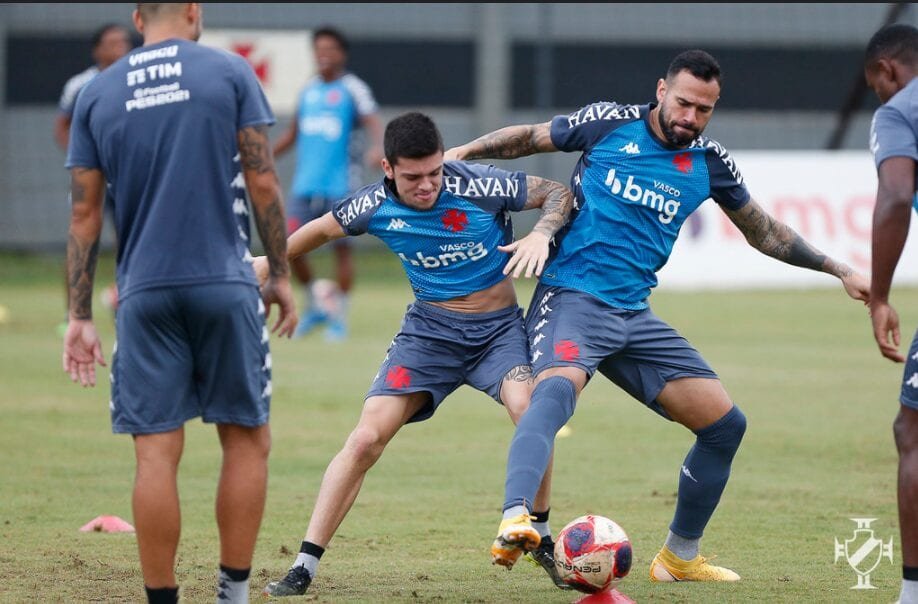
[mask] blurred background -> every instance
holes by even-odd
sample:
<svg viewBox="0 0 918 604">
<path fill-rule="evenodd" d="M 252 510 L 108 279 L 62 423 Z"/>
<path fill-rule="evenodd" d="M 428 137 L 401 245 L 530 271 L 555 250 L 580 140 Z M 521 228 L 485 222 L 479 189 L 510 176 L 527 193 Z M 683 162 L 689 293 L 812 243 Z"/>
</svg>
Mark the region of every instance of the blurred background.
<svg viewBox="0 0 918 604">
<path fill-rule="evenodd" d="M 544 121 L 599 99 L 641 104 L 653 100 L 656 82 L 676 52 L 701 47 L 715 55 L 725 73 L 723 93 L 706 134 L 718 140 L 737 157 L 745 151 L 812 152 L 833 149 L 865 152 L 874 97 L 863 85 L 862 53 L 869 36 L 888 20 L 918 24 L 918 15 L 910 3 L 642 4 L 573 3 L 301 4 L 259 3 L 207 3 L 204 12 L 205 36 L 246 56 L 261 77 L 278 117 L 275 138 L 289 126 L 296 90 L 314 70 L 308 32 L 327 23 L 339 28 L 351 39 L 349 69 L 366 81 L 374 92 L 384 121 L 406 110 L 425 110 L 439 123 L 448 148 L 504 125 Z M 0 204 L 0 249 L 63 252 L 69 218 L 64 153 L 53 141 L 52 129 L 61 92 L 68 78 L 91 65 L 90 36 L 102 23 L 115 22 L 130 27 L 133 4 L 0 4 Z M 516 161 L 513 166 L 567 183 L 576 156 L 555 154 Z M 289 188 L 296 153 L 288 153 L 277 163 L 284 187 Z M 864 195 L 872 194 L 872 167 L 866 154 Z M 381 173 L 366 173 L 364 182 L 375 180 Z M 102 243 L 111 246 L 111 232 Z M 755 196 L 757 188 L 746 175 Z"/>
</svg>

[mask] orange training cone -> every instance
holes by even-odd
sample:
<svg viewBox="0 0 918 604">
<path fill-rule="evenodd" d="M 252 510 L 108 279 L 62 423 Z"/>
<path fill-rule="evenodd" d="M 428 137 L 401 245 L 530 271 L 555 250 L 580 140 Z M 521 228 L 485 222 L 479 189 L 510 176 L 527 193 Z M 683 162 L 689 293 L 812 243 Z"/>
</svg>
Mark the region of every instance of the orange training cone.
<svg viewBox="0 0 918 604">
<path fill-rule="evenodd" d="M 634 604 L 633 600 L 614 589 L 583 596 L 573 603 L 575 604 Z"/>
<path fill-rule="evenodd" d="M 111 533 L 128 532 L 132 533 L 136 531 L 133 526 L 119 517 L 111 515 L 103 515 L 95 518 L 80 528 L 80 532 L 100 532 Z"/>
</svg>

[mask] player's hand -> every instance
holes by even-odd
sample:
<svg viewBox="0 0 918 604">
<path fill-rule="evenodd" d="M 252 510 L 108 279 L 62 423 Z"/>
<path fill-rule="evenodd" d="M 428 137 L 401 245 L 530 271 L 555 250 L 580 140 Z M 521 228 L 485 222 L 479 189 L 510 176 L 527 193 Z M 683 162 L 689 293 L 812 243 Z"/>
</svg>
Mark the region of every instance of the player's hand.
<svg viewBox="0 0 918 604">
<path fill-rule="evenodd" d="M 264 286 L 268 279 L 269 275 L 269 264 L 266 256 L 259 256 L 254 258 L 252 265 L 260 288 Z"/>
<path fill-rule="evenodd" d="M 272 304 L 277 304 L 279 308 L 279 317 L 270 331 L 282 336 L 286 335 L 289 339 L 293 334 L 298 321 L 294 299 L 288 276 L 275 276 L 267 279 L 260 292 L 265 305 L 266 313 L 265 317 L 266 323 L 270 316 Z"/>
<path fill-rule="evenodd" d="M 904 356 L 897 351 L 900 344 L 900 334 L 898 313 L 886 302 L 872 302 L 870 306 L 870 314 L 873 327 L 874 337 L 883 356 L 895 362 L 905 362 Z"/>
<path fill-rule="evenodd" d="M 450 161 L 463 160 L 464 158 L 462 151 L 462 146 L 458 147 L 454 147 L 449 149 L 444 152 L 444 161 Z"/>
<path fill-rule="evenodd" d="M 504 275 L 508 275 L 513 272 L 512 277 L 515 279 L 525 272 L 525 277 L 540 276 L 549 255 L 549 246 L 550 238 L 541 232 L 533 231 L 523 238 L 504 246 L 500 246 L 496 249 L 502 252 L 512 253 L 511 257 L 503 270 Z"/>
<path fill-rule="evenodd" d="M 841 278 L 842 283 L 848 295 L 853 299 L 862 301 L 866 304 L 869 304 L 870 296 L 870 284 L 867 278 L 862 274 L 852 271 L 851 273 Z"/>
<path fill-rule="evenodd" d="M 70 318 L 64 338 L 63 370 L 70 375 L 71 380 L 75 382 L 79 381 L 83 387 L 94 386 L 96 382 L 95 369 L 95 363 L 107 366 L 101 349 L 101 343 L 92 320 L 79 320 Z"/>
</svg>

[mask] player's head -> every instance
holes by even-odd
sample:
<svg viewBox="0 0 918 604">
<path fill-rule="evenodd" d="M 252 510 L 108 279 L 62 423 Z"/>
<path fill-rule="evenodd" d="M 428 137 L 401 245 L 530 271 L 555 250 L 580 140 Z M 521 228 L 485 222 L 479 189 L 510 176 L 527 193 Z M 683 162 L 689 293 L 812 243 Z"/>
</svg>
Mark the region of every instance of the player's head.
<svg viewBox="0 0 918 604">
<path fill-rule="evenodd" d="M 106 68 L 130 51 L 132 46 L 129 32 L 124 26 L 113 23 L 108 23 L 98 28 L 93 34 L 91 40 L 93 61 L 102 69 Z"/>
<path fill-rule="evenodd" d="M 715 58 L 703 50 L 690 50 L 677 55 L 670 64 L 665 77 L 658 81 L 656 96 L 659 104 L 658 119 L 659 125 L 667 142 L 677 147 L 686 147 L 703 132 L 710 119 L 721 89 L 721 69 Z"/>
<path fill-rule="evenodd" d="M 430 209 L 434 204 L 439 194 L 442 183 L 443 153 L 443 142 L 439 131 L 430 117 L 417 112 L 410 112 L 395 118 L 387 125 L 384 135 L 384 147 L 385 157 L 382 161 L 382 166 L 387 178 L 394 181 L 396 190 L 402 202 L 411 207 L 423 210 Z"/>
<path fill-rule="evenodd" d="M 349 47 L 349 43 L 341 31 L 331 26 L 323 26 L 313 31 L 313 50 L 318 71 L 324 79 L 332 79 L 340 75 L 346 66 Z"/>
<path fill-rule="evenodd" d="M 905 24 L 893 24 L 882 28 L 874 34 L 868 43 L 865 54 L 865 76 L 868 84 L 874 91 L 882 103 L 886 102 L 909 83 L 918 73 L 918 28 Z"/>
<path fill-rule="evenodd" d="M 156 31 L 158 35 L 168 35 L 196 41 L 200 38 L 202 30 L 202 9 L 200 3 L 138 3 L 133 15 L 135 27 L 146 39 L 151 29 Z"/>
</svg>

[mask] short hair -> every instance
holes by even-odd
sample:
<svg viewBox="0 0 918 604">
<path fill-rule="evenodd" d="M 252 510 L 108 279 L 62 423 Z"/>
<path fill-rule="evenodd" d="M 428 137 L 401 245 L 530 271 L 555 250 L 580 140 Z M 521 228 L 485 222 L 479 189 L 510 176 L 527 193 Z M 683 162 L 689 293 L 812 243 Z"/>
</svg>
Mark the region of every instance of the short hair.
<svg viewBox="0 0 918 604">
<path fill-rule="evenodd" d="M 707 82 L 714 80 L 720 85 L 722 85 L 722 72 L 719 64 L 715 58 L 705 51 L 696 49 L 682 52 L 675 57 L 670 64 L 667 70 L 666 79 L 670 80 L 683 71 L 687 71 L 695 77 Z"/>
<path fill-rule="evenodd" d="M 385 156 L 390 165 L 395 166 L 399 158 L 416 159 L 427 157 L 443 150 L 443 143 L 441 135 L 437 127 L 431 118 L 419 112 L 410 112 L 401 115 L 390 121 L 385 130 L 384 137 L 384 150 Z"/>
<path fill-rule="evenodd" d="M 908 24 L 891 24 L 883 27 L 874 34 L 868 43 L 865 53 L 865 66 L 871 67 L 881 59 L 892 59 L 901 61 L 908 64 L 918 63 L 918 28 Z"/>
<path fill-rule="evenodd" d="M 349 42 L 343 33 L 338 29 L 332 26 L 325 25 L 318 28 L 312 33 L 312 39 L 314 44 L 321 37 L 329 37 L 335 40 L 341 49 L 346 53 L 349 51 Z"/>
<path fill-rule="evenodd" d="M 144 22 L 154 21 L 168 13 L 174 13 L 189 3 L 137 3 L 137 9 L 140 14 L 141 18 Z"/>
<path fill-rule="evenodd" d="M 126 37 L 130 40 L 130 35 L 126 27 L 116 23 L 106 23 L 98 28 L 93 34 L 91 38 L 91 45 L 92 49 L 96 49 L 101 43 L 104 36 L 109 32 L 115 30 L 120 30 L 124 32 Z"/>
</svg>

